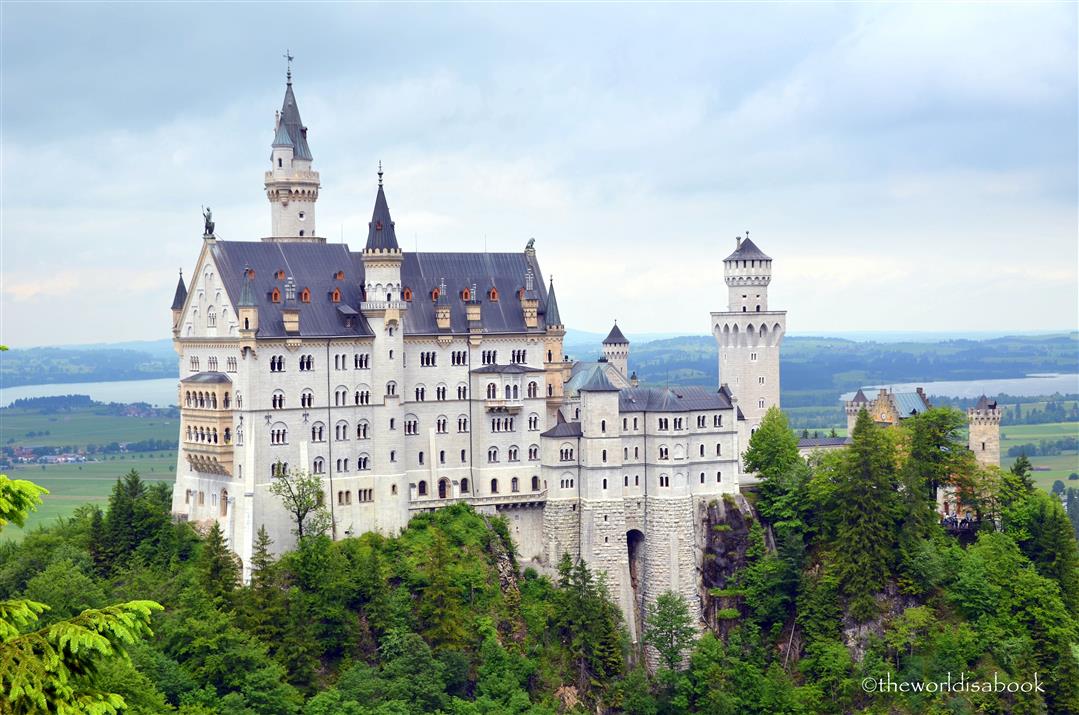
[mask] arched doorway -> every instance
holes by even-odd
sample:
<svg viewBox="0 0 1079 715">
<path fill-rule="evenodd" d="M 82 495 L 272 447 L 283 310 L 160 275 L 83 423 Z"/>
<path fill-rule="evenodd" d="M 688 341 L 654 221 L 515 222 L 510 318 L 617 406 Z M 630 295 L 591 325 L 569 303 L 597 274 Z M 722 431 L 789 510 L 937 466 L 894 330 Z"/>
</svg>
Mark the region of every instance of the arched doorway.
<svg viewBox="0 0 1079 715">
<path fill-rule="evenodd" d="M 438 498 L 442 499 L 446 499 L 449 495 L 450 491 L 450 486 L 448 480 L 445 479 L 441 479 L 438 484 Z"/>
</svg>

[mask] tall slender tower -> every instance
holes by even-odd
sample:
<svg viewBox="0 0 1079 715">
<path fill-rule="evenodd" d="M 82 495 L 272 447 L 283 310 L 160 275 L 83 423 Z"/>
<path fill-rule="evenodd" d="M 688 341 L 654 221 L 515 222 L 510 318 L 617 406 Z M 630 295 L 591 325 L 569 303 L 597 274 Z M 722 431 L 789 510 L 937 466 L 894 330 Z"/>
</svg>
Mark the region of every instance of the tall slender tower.
<svg viewBox="0 0 1079 715">
<path fill-rule="evenodd" d="M 630 345 L 628 340 L 615 323 L 608 335 L 603 342 L 602 347 L 603 353 L 608 362 L 621 372 L 624 377 L 629 378 L 628 361 L 628 357 Z"/>
<path fill-rule="evenodd" d="M 969 448 L 974 454 L 976 459 L 980 464 L 988 466 L 999 466 L 1000 460 L 1000 425 L 1002 413 L 995 400 L 990 400 L 983 394 L 976 405 L 968 410 L 969 438 Z"/>
<path fill-rule="evenodd" d="M 728 386 L 737 400 L 737 405 L 744 416 L 744 422 L 740 422 L 740 448 L 743 452 L 748 446 L 748 438 L 758 426 L 768 408 L 780 404 L 780 347 L 786 328 L 786 311 L 768 310 L 768 291 L 772 270 L 772 259 L 761 251 L 747 236 L 736 240 L 736 250 L 724 260 L 724 275 L 729 297 L 727 311 L 712 312 L 712 331 L 718 343 L 719 357 L 719 384 Z"/>
<path fill-rule="evenodd" d="M 265 173 L 265 189 L 271 205 L 271 235 L 263 239 L 269 241 L 288 241 L 325 242 L 324 238 L 316 238 L 315 219 L 315 206 L 320 186 L 319 172 L 312 170 L 313 157 L 307 139 L 307 128 L 302 123 L 294 93 L 289 68 L 285 94 L 282 106 L 275 119 L 275 132 L 271 154 L 271 169 Z"/>
</svg>

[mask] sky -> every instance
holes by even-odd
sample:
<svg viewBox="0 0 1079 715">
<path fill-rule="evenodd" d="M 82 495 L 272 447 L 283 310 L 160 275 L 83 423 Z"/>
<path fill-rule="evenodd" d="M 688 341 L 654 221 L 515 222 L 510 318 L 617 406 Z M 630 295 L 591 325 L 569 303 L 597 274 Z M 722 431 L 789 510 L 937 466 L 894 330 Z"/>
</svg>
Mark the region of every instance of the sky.
<svg viewBox="0 0 1079 715">
<path fill-rule="evenodd" d="M 745 230 L 774 261 L 769 307 L 787 310 L 790 332 L 1075 330 L 1079 322 L 1079 6 L 1074 3 L 838 4 L 809 3 L 637 4 L 5 4 L 0 11 L 0 342 L 14 346 L 170 338 L 170 306 L 179 267 L 190 273 L 201 247 L 202 205 L 210 205 L 222 240 L 256 240 L 269 233 L 270 213 L 262 182 L 285 85 L 285 50 L 293 54 L 294 89 L 322 184 L 317 213 L 319 234 L 363 249 L 381 162 L 399 240 L 406 251 L 519 251 L 534 236 L 544 278 L 554 275 L 563 320 L 574 329 L 605 332 L 615 318 L 627 333 L 708 333 L 710 311 L 726 309 L 722 262 Z"/>
</svg>

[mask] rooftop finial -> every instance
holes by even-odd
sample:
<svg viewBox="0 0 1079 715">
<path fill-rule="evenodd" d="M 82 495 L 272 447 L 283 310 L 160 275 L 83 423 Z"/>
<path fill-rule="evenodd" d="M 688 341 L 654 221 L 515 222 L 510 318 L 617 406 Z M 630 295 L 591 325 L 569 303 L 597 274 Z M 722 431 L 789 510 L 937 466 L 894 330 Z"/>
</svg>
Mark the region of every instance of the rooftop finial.
<svg viewBox="0 0 1079 715">
<path fill-rule="evenodd" d="M 288 84 L 291 84 L 291 63 L 294 59 L 294 56 L 291 55 L 289 50 L 286 48 L 286 52 L 283 56 L 287 62 L 287 80 Z"/>
<path fill-rule="evenodd" d="M 383 174 L 382 163 L 379 159 L 378 166 L 378 185 L 381 186 L 383 185 Z"/>
</svg>

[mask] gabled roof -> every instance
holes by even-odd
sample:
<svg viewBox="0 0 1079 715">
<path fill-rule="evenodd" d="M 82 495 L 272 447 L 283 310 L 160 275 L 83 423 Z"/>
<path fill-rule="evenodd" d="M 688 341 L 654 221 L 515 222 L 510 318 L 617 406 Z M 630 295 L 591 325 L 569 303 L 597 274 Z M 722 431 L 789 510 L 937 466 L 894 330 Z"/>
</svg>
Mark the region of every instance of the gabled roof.
<svg viewBox="0 0 1079 715">
<path fill-rule="evenodd" d="M 294 151 L 294 158 L 311 161 L 313 157 L 307 141 L 307 128 L 303 126 L 290 79 L 287 84 L 281 111 L 278 131 L 279 135 L 281 127 L 285 128 Z M 277 136 L 274 143 L 277 144 Z"/>
<path fill-rule="evenodd" d="M 174 297 L 174 298 L 171 308 L 173 310 L 182 310 L 186 300 L 187 292 L 182 276 L 182 272 L 181 270 Z"/>
<path fill-rule="evenodd" d="M 553 287 L 553 280 L 552 278 L 549 285 L 545 311 L 545 321 L 547 325 L 563 325 L 562 321 L 560 317 L 556 299 Z"/>
<path fill-rule="evenodd" d="M 578 392 L 618 392 L 619 388 L 614 386 L 607 377 L 605 370 L 600 369 L 594 371 L 589 379 L 582 385 L 578 388 Z"/>
<path fill-rule="evenodd" d="M 391 218 L 382 183 L 380 178 L 372 218 L 369 224 L 369 233 L 365 249 L 394 250 L 400 250 L 396 237 L 394 223 Z"/>
<path fill-rule="evenodd" d="M 608 335 L 603 342 L 604 345 L 623 344 L 630 344 L 623 334 L 616 323 L 615 323 Z"/>
<path fill-rule="evenodd" d="M 730 409 L 732 404 L 727 394 L 723 390 L 714 391 L 702 386 L 682 386 L 678 387 L 633 387 L 621 389 L 619 397 L 619 412 L 681 412 L 726 409 Z"/>
<path fill-rule="evenodd" d="M 747 237 L 741 240 L 737 249 L 723 261 L 740 260 L 771 260 L 771 258 L 765 254 Z"/>
<path fill-rule="evenodd" d="M 869 401 L 861 388 L 860 387 L 854 396 L 851 401 L 852 403 L 863 404 L 867 404 Z"/>
</svg>

